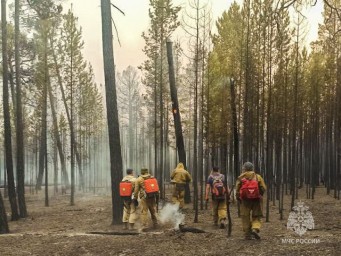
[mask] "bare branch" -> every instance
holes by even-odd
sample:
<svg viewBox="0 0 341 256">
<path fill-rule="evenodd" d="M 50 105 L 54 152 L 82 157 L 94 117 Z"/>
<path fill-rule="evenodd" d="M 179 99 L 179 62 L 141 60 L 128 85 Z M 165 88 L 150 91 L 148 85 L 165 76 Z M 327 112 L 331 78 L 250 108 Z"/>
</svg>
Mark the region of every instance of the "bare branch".
<svg viewBox="0 0 341 256">
<path fill-rule="evenodd" d="M 113 22 L 117 37 L 118 41 L 118 42 L 121 48 L 120 38 L 119 40 L 119 38 L 118 31 L 115 23 L 112 17 L 112 22 Z M 119 8 L 113 4 L 111 3 L 112 6 L 124 15 L 126 14 Z"/>
<path fill-rule="evenodd" d="M 297 0 L 293 0 L 291 1 L 286 5 L 283 6 L 284 10 L 285 9 L 293 5 Z"/>
<path fill-rule="evenodd" d="M 117 28 L 115 23 L 112 17 L 112 22 L 113 22 L 116 33 L 116 34 L 118 41 L 118 42 L 121 48 L 121 45 L 119 37 Z"/>
<path fill-rule="evenodd" d="M 328 0 L 324 0 L 324 3 L 330 8 L 332 9 L 330 10 L 335 10 L 339 19 L 341 20 L 341 16 L 338 8 L 337 8 L 331 4 L 330 4 Z"/>
<path fill-rule="evenodd" d="M 113 4 L 110 4 L 119 11 L 124 15 L 126 14 L 123 12 L 123 11 Z"/>
</svg>

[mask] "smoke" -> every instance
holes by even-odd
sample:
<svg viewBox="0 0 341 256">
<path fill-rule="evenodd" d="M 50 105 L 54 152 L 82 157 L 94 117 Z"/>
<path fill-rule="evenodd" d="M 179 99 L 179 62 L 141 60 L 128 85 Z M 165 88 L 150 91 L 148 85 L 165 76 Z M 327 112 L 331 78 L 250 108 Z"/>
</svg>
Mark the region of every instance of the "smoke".
<svg viewBox="0 0 341 256">
<path fill-rule="evenodd" d="M 160 210 L 159 215 L 159 219 L 161 223 L 166 224 L 164 223 L 169 223 L 173 224 L 175 229 L 177 229 L 179 228 L 179 224 L 183 223 L 184 219 L 185 219 L 185 215 L 179 211 L 179 205 L 177 204 L 170 204 L 168 203 L 164 205 L 164 207 Z"/>
</svg>

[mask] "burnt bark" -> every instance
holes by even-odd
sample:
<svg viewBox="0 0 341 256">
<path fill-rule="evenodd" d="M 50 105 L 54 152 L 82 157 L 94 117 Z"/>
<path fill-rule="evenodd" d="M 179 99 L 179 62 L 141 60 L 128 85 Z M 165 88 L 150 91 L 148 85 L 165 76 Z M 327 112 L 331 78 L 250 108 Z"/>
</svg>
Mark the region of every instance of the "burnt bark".
<svg viewBox="0 0 341 256">
<path fill-rule="evenodd" d="M 182 130 L 181 118 L 178 101 L 176 84 L 175 77 L 174 64 L 172 46 L 172 42 L 167 40 L 167 57 L 169 68 L 169 72 L 170 90 L 172 105 L 172 111 L 174 120 L 176 140 L 176 144 L 178 155 L 179 162 L 182 162 L 187 171 L 186 152 L 185 150 Z M 185 192 L 185 203 L 190 203 L 191 199 L 190 198 L 190 188 L 188 183 L 186 183 Z"/>
<path fill-rule="evenodd" d="M 7 59 L 8 61 L 7 50 L 7 31 L 6 8 L 6 0 L 1 0 L 1 7 L 2 45 L 3 81 L 3 102 L 4 124 L 5 154 L 6 164 L 8 183 L 8 192 L 11 209 L 12 213 L 11 218 L 13 220 L 18 220 L 19 218 L 16 195 L 13 167 L 12 144 L 11 134 L 10 111 L 9 103 L 8 80 L 8 66 Z"/>
<path fill-rule="evenodd" d="M 9 233 L 9 229 L 7 220 L 7 216 L 6 213 L 2 196 L 1 191 L 0 193 L 0 234 L 2 234 Z"/>
<path fill-rule="evenodd" d="M 113 215 L 112 224 L 117 224 L 121 223 L 122 203 L 118 192 L 119 184 L 122 178 L 122 161 L 120 139 L 119 122 L 118 117 L 117 100 L 115 78 L 115 69 L 113 52 L 112 29 L 111 5 L 110 0 L 101 0 L 102 35 L 103 54 L 106 97 L 107 117 L 108 125 L 110 157 L 111 182 L 112 194 L 112 211 Z"/>
<path fill-rule="evenodd" d="M 25 155 L 24 148 L 24 128 L 22 112 L 22 105 L 21 79 L 20 63 L 19 44 L 19 37 L 20 33 L 19 24 L 19 13 L 20 11 L 19 0 L 15 0 L 15 54 L 16 86 L 16 123 L 17 151 L 17 188 L 20 217 L 23 218 L 27 217 L 27 211 L 25 197 L 25 162 L 24 155 Z"/>
</svg>

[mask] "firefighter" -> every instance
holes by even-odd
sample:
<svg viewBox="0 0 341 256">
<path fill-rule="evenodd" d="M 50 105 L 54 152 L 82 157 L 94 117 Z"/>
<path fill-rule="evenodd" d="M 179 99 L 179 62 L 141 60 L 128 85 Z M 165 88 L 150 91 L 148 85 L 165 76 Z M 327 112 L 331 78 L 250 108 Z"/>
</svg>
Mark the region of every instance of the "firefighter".
<svg viewBox="0 0 341 256">
<path fill-rule="evenodd" d="M 146 190 L 145 187 L 145 181 L 148 179 L 154 178 L 154 177 L 150 175 L 148 169 L 142 167 L 141 171 L 141 175 L 136 179 L 135 184 L 134 193 L 134 197 L 133 201 L 136 201 L 139 196 L 140 199 L 140 203 L 141 211 L 140 215 L 141 217 L 142 230 L 146 229 L 148 226 L 148 210 L 150 213 L 153 224 L 153 227 L 156 228 L 158 227 L 158 222 L 156 214 L 156 210 L 158 198 L 158 194 L 149 195 Z M 157 183 L 156 186 L 158 186 Z"/>
<path fill-rule="evenodd" d="M 184 203 L 185 189 L 186 183 L 191 182 L 192 180 L 191 176 L 188 171 L 184 169 L 184 165 L 180 162 L 177 166 L 172 172 L 170 178 L 171 178 L 171 182 L 174 184 L 173 189 L 172 198 L 172 202 L 179 205 L 179 209 L 181 209 L 184 207 Z"/>
<path fill-rule="evenodd" d="M 134 229 L 134 225 L 136 218 L 136 213 L 137 201 L 133 201 L 131 196 L 130 198 L 128 198 L 124 199 L 124 203 L 123 216 L 122 220 L 124 224 L 124 229 Z M 134 176 L 133 170 L 131 169 L 127 169 L 126 171 L 127 175 L 122 179 L 122 182 L 131 182 L 132 184 L 132 191 L 134 191 L 134 188 L 136 179 Z"/>
<path fill-rule="evenodd" d="M 227 209 L 226 200 L 226 195 L 228 192 L 227 187 L 225 183 L 225 175 L 221 174 L 218 167 L 214 167 L 207 179 L 206 188 L 206 194 L 205 198 L 207 202 L 209 199 L 209 194 L 211 191 L 212 199 L 212 210 L 213 216 L 214 226 L 218 226 L 218 222 L 221 229 L 225 228 L 226 224 Z"/>
<path fill-rule="evenodd" d="M 249 240 L 252 239 L 261 239 L 259 234 L 261 226 L 262 209 L 261 204 L 261 199 L 266 189 L 265 183 L 261 175 L 255 173 L 253 164 L 250 162 L 244 162 L 241 175 L 237 178 L 236 185 L 236 196 L 240 203 L 240 210 L 242 223 L 242 227 L 245 235 L 245 239 Z M 253 186 L 251 190 L 247 187 L 251 188 L 250 183 L 254 181 L 256 185 Z"/>
</svg>

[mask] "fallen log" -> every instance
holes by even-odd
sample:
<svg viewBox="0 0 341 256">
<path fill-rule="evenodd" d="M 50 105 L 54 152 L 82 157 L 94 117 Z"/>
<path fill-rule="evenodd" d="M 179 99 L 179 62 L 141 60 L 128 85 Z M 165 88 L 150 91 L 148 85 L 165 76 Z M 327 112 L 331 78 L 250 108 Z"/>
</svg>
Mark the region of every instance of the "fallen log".
<svg viewBox="0 0 341 256">
<path fill-rule="evenodd" d="M 89 232 L 85 233 L 88 234 L 105 235 L 139 235 L 139 233 L 137 232 L 129 231 L 125 232 L 113 231 L 104 232 L 106 231 L 91 231 L 93 232 Z"/>
<path fill-rule="evenodd" d="M 186 227 L 183 225 L 179 224 L 179 228 L 180 232 L 184 232 L 199 233 L 206 233 L 206 231 L 196 228 L 192 227 Z"/>
</svg>

